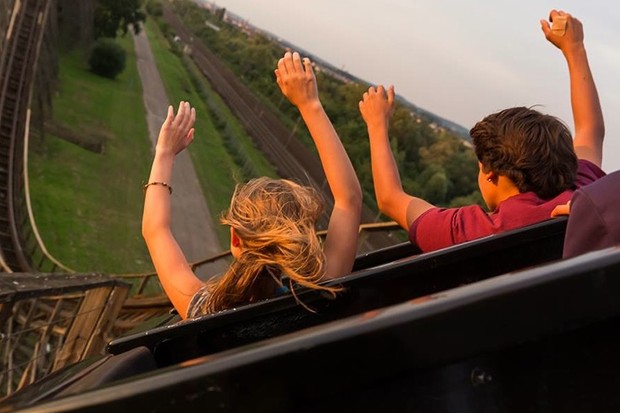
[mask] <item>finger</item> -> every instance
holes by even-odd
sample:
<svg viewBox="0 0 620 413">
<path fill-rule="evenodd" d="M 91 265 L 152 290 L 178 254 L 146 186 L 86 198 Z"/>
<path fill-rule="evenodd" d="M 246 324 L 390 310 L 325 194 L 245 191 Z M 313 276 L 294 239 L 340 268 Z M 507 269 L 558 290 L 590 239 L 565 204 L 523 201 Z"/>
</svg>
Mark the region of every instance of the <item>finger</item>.
<svg viewBox="0 0 620 413">
<path fill-rule="evenodd" d="M 182 125 L 183 129 L 181 130 L 185 131 L 191 129 L 194 123 L 196 118 L 196 114 L 195 109 L 188 103 L 190 102 L 186 102 L 186 114 Z"/>
<path fill-rule="evenodd" d="M 284 84 L 282 79 L 278 70 L 276 70 L 276 82 L 279 87 L 281 91 L 284 91 Z"/>
<path fill-rule="evenodd" d="M 567 29 L 569 16 L 565 14 L 559 14 L 554 17 L 550 31 L 554 34 L 560 36 L 564 36 Z"/>
<path fill-rule="evenodd" d="M 293 67 L 296 72 L 303 72 L 303 67 L 300 54 L 298 52 L 294 52 L 292 58 L 293 63 Z"/>
<path fill-rule="evenodd" d="M 196 112 L 195 108 L 192 107 L 190 113 L 190 127 L 193 127 L 194 124 L 196 119 Z"/>
<path fill-rule="evenodd" d="M 382 97 L 385 96 L 385 89 L 383 85 L 379 85 L 377 88 L 377 94 L 381 95 Z"/>
<path fill-rule="evenodd" d="M 164 125 L 168 125 L 173 121 L 174 117 L 174 109 L 172 105 L 169 105 L 168 107 L 167 114 L 166 118 L 164 122 Z"/>
<path fill-rule="evenodd" d="M 184 100 L 183 108 L 183 112 L 179 120 L 180 121 L 179 126 L 183 131 L 187 129 L 188 129 L 189 122 L 191 119 L 191 109 L 189 102 L 185 101 Z"/>
<path fill-rule="evenodd" d="M 311 60 L 309 58 L 305 57 L 303 60 L 304 68 L 306 73 L 309 74 L 314 74 Z"/>
<path fill-rule="evenodd" d="M 278 62 L 277 69 L 280 75 L 282 76 L 286 76 L 288 72 L 285 64 L 285 60 L 284 58 L 280 58 Z"/>
<path fill-rule="evenodd" d="M 187 103 L 183 101 L 181 106 L 180 104 L 179 110 L 175 119 L 174 126 L 178 129 L 183 133 L 184 129 L 186 129 L 185 126 L 187 123 L 189 115 L 189 112 L 187 108 Z"/>
<path fill-rule="evenodd" d="M 557 10 L 553 9 L 550 12 L 548 20 L 551 22 L 553 22 L 553 18 L 559 14 Z"/>
<path fill-rule="evenodd" d="M 178 127 L 182 122 L 183 117 L 185 114 L 185 102 L 180 100 L 176 115 L 172 122 L 173 125 Z"/>
<path fill-rule="evenodd" d="M 547 37 L 548 37 L 551 31 L 551 28 L 549 22 L 546 20 L 542 19 L 540 20 L 541 28 L 546 38 Z"/>
<path fill-rule="evenodd" d="M 292 55 L 290 52 L 286 52 L 283 58 L 283 63 L 284 67 L 286 70 L 286 74 L 289 74 L 293 72 L 294 68 L 293 60 Z"/>
<path fill-rule="evenodd" d="M 393 85 L 390 85 L 387 90 L 387 98 L 388 102 L 390 105 L 394 103 L 395 95 L 395 90 Z"/>
<path fill-rule="evenodd" d="M 562 204 L 564 205 L 559 205 L 554 208 L 551 213 L 551 217 L 556 217 L 570 214 L 570 204 Z"/>
</svg>

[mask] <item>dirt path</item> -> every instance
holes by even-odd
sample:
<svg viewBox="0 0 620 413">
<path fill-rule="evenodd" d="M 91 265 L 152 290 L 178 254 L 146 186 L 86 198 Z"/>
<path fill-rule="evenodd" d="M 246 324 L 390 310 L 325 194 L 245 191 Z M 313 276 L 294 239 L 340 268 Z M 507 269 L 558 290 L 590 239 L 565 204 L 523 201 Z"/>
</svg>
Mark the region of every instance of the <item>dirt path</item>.
<svg viewBox="0 0 620 413">
<path fill-rule="evenodd" d="M 222 248 L 215 233 L 214 225 L 220 225 L 214 221 L 208 207 L 188 152 L 184 151 L 176 157 L 171 184 L 174 190 L 171 202 L 172 214 L 172 230 L 189 262 L 195 262 L 220 252 Z M 134 40 L 137 59 L 138 70 L 140 75 L 144 92 L 144 101 L 147 114 L 147 120 L 150 138 L 154 148 L 160 127 L 165 117 L 169 101 L 151 51 L 149 42 L 143 30 L 140 34 L 134 36 Z M 221 271 L 223 264 L 208 266 L 203 266 L 198 275 L 204 278 Z"/>
</svg>

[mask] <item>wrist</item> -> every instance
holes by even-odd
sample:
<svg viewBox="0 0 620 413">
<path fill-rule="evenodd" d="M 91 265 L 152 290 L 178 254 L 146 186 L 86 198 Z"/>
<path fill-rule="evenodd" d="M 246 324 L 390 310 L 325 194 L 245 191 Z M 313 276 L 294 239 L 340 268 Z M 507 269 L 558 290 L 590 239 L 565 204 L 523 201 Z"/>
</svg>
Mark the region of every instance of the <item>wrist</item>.
<svg viewBox="0 0 620 413">
<path fill-rule="evenodd" d="M 369 134 L 375 135 L 380 134 L 387 134 L 388 129 L 388 125 L 387 121 L 383 120 L 377 120 L 379 121 L 375 121 L 367 123 L 367 127 Z"/>
<path fill-rule="evenodd" d="M 155 149 L 155 158 L 162 159 L 172 158 L 172 160 L 175 156 L 175 153 L 169 148 L 164 147 L 160 147 L 158 144 Z"/>
<path fill-rule="evenodd" d="M 565 46 L 562 50 L 564 55 L 567 60 L 571 60 L 577 58 L 581 58 L 585 56 L 586 52 L 584 44 L 581 42 L 577 43 L 572 43 Z"/>
<path fill-rule="evenodd" d="M 305 101 L 297 105 L 298 110 L 303 114 L 304 113 L 315 112 L 323 110 L 322 104 L 321 103 L 319 99 L 313 99 L 311 100 Z"/>
</svg>

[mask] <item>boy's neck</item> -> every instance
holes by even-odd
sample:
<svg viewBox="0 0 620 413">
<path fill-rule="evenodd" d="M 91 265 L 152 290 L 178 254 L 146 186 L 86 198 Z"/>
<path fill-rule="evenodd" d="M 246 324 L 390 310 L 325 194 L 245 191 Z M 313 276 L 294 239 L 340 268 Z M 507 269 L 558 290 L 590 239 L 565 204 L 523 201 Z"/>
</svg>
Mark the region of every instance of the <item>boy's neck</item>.
<svg viewBox="0 0 620 413">
<path fill-rule="evenodd" d="M 512 180 L 504 176 L 499 176 L 496 189 L 496 207 L 502 202 L 507 199 L 513 196 L 520 194 L 518 187 L 514 184 Z"/>
</svg>

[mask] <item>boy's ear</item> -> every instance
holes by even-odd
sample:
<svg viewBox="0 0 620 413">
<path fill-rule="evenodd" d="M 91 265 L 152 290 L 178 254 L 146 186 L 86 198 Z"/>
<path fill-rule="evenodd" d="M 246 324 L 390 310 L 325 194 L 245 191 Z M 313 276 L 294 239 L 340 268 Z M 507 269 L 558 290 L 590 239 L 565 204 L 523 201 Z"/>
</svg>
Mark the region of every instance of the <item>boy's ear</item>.
<svg viewBox="0 0 620 413">
<path fill-rule="evenodd" d="M 498 175 L 490 169 L 485 167 L 480 161 L 478 162 L 479 166 L 480 172 L 484 178 L 487 182 L 496 183 L 497 183 Z"/>
<path fill-rule="evenodd" d="M 490 170 L 489 171 L 485 173 L 486 177 L 486 180 L 489 182 L 497 184 L 498 180 L 498 175 L 494 172 Z"/>
<path fill-rule="evenodd" d="M 481 170 L 485 180 L 490 183 L 497 184 L 499 176 L 493 171 L 491 170 L 484 171 L 484 168 L 481 168 Z"/>
</svg>

